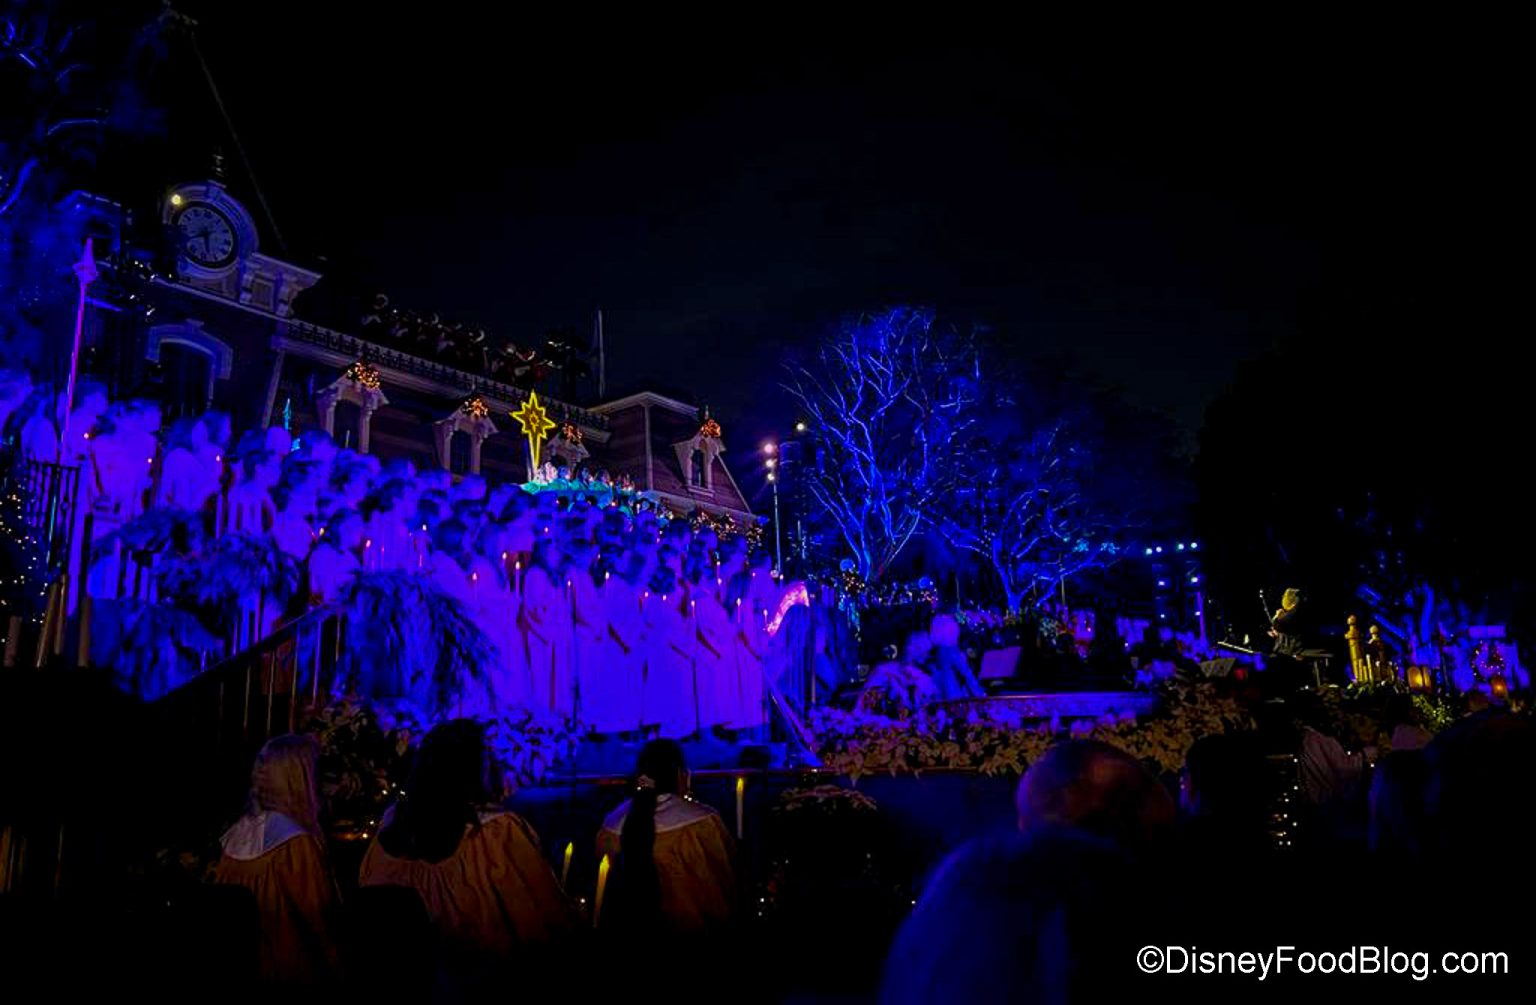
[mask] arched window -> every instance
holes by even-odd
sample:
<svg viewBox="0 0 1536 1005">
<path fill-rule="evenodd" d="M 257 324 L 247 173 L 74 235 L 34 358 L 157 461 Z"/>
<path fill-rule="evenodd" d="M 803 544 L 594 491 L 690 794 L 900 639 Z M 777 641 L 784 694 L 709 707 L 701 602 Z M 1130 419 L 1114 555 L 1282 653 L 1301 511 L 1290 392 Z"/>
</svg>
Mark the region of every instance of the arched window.
<svg viewBox="0 0 1536 1005">
<path fill-rule="evenodd" d="M 156 326 L 148 330 L 145 357 L 157 366 L 160 377 L 164 414 L 169 418 L 202 413 L 212 406 L 216 381 L 230 378 L 233 367 L 233 352 L 229 345 L 204 330 L 200 321 L 190 319 L 182 323 Z"/>
<path fill-rule="evenodd" d="M 207 411 L 211 405 L 214 359 L 204 348 L 181 342 L 166 340 L 160 345 L 159 364 L 162 410 L 165 419 L 170 420 L 187 416 L 197 416 Z"/>
</svg>

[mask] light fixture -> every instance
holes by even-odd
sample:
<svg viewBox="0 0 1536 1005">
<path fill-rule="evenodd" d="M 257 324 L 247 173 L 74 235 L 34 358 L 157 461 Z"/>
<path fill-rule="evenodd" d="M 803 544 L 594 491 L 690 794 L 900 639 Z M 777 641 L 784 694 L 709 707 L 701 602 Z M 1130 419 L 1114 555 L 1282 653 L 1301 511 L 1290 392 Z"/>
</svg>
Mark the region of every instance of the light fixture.
<svg viewBox="0 0 1536 1005">
<path fill-rule="evenodd" d="M 1199 584 L 1199 576 L 1192 576 L 1189 581 L 1193 584 Z"/>
<path fill-rule="evenodd" d="M 1162 553 L 1163 549 L 1160 545 L 1155 548 L 1156 553 Z"/>
<path fill-rule="evenodd" d="M 776 460 L 770 457 L 765 463 L 768 468 L 770 469 L 774 468 L 776 464 Z"/>
<path fill-rule="evenodd" d="M 776 453 L 777 445 L 771 442 L 763 444 L 763 452 L 768 455 L 772 455 Z"/>
<path fill-rule="evenodd" d="M 796 432 L 801 433 L 805 432 L 807 428 L 806 422 L 801 421 L 797 421 L 794 428 Z"/>
<path fill-rule="evenodd" d="M 1182 543 L 1178 543 L 1176 547 L 1176 551 L 1181 551 L 1185 550 L 1185 545 Z"/>
<path fill-rule="evenodd" d="M 767 480 L 770 482 L 776 481 L 776 477 L 774 473 L 770 471 L 767 476 Z"/>
<path fill-rule="evenodd" d="M 184 200 L 181 194 L 177 193 L 173 193 L 170 198 L 171 205 L 177 207 L 181 206 Z"/>
</svg>

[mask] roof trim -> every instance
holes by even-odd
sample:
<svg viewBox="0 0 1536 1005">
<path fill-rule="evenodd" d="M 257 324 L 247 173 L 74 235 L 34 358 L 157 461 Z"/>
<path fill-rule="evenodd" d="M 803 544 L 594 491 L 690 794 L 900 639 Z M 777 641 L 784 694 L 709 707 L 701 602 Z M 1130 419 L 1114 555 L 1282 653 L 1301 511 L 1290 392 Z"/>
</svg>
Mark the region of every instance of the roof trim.
<svg viewBox="0 0 1536 1005">
<path fill-rule="evenodd" d="M 657 406 L 682 414 L 696 414 L 700 407 L 649 391 L 643 391 L 610 401 L 589 406 L 588 411 L 604 413 L 634 406 Z"/>
</svg>

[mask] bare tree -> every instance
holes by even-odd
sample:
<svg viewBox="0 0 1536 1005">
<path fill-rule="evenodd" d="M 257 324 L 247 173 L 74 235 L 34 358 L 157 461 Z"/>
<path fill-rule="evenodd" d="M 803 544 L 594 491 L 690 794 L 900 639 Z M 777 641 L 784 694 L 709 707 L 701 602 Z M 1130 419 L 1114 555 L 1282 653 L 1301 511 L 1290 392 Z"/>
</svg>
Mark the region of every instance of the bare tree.
<svg viewBox="0 0 1536 1005">
<path fill-rule="evenodd" d="M 931 523 L 956 486 L 955 444 L 965 441 L 976 421 L 979 360 L 972 340 L 936 327 L 931 311 L 895 308 L 851 320 L 806 363 L 790 365 L 785 387 L 798 402 L 814 430 L 816 450 L 806 460 L 805 474 L 810 492 L 846 541 L 862 577 L 876 582 L 918 532 Z"/>
<path fill-rule="evenodd" d="M 1031 600 L 1054 594 L 1066 580 L 1085 571 L 1109 565 L 1119 553 L 1112 535 L 1125 529 L 1125 516 L 1120 506 L 1107 506 L 1093 483 L 1094 451 L 1068 419 L 1054 419 L 1033 430 L 1026 429 L 992 439 L 979 438 L 968 447 L 960 465 L 964 478 L 952 505 L 942 510 L 941 533 L 956 547 L 970 552 L 993 571 L 1010 610 L 1019 608 Z"/>
</svg>

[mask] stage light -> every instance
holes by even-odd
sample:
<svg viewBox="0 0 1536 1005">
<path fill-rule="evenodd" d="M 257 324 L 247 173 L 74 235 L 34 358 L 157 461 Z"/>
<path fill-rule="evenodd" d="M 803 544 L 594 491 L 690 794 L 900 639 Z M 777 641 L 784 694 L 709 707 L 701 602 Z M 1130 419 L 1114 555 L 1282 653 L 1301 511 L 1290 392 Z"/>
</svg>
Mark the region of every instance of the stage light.
<svg viewBox="0 0 1536 1005">
<path fill-rule="evenodd" d="M 181 206 L 183 202 L 183 198 L 179 193 L 171 194 L 170 201 L 171 205 L 177 207 Z"/>
<path fill-rule="evenodd" d="M 765 454 L 772 455 L 776 453 L 777 445 L 771 442 L 765 443 L 762 449 Z"/>
<path fill-rule="evenodd" d="M 770 482 L 776 481 L 776 477 L 774 473 L 770 472 L 767 476 L 767 480 Z"/>
<path fill-rule="evenodd" d="M 1190 580 L 1191 584 L 1199 584 L 1199 576 L 1192 576 Z"/>
<path fill-rule="evenodd" d="M 1150 546 L 1145 549 L 1145 554 L 1149 556 L 1153 554 L 1153 550 Z"/>
<path fill-rule="evenodd" d="M 1176 547 L 1176 551 L 1182 551 L 1185 549 L 1185 545 L 1182 543 L 1178 543 Z"/>
<path fill-rule="evenodd" d="M 772 469 L 776 466 L 776 460 L 770 457 L 765 463 L 768 468 Z"/>
<path fill-rule="evenodd" d="M 1191 542 L 1189 546 L 1191 550 L 1198 550 L 1198 542 Z"/>
<path fill-rule="evenodd" d="M 798 433 L 804 433 L 807 429 L 806 422 L 800 421 L 795 423 L 795 431 Z"/>
<path fill-rule="evenodd" d="M 1158 580 L 1156 584 L 1160 587 L 1167 587 L 1167 580 Z"/>
<path fill-rule="evenodd" d="M 1161 554 L 1163 550 L 1162 546 L 1158 546 L 1154 549 L 1156 553 Z"/>
</svg>

